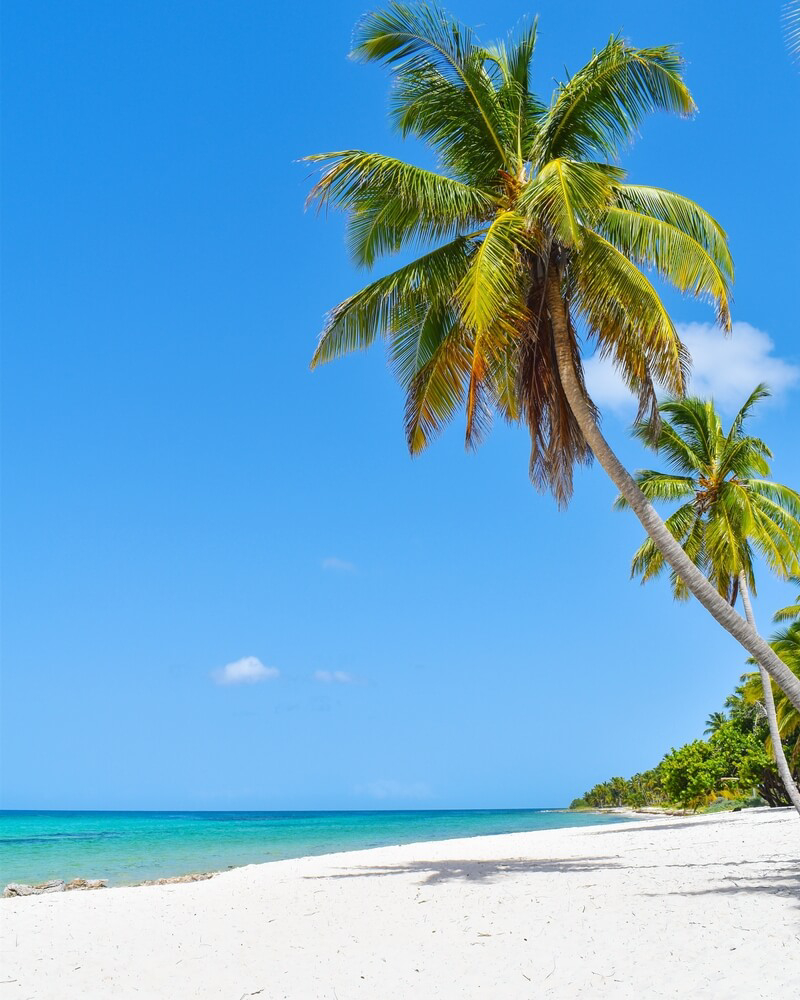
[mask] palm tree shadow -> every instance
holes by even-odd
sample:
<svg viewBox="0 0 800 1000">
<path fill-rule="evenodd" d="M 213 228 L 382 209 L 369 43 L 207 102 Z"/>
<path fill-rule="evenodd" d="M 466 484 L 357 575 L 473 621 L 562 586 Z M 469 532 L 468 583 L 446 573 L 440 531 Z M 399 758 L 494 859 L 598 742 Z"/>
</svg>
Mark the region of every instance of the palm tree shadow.
<svg viewBox="0 0 800 1000">
<path fill-rule="evenodd" d="M 486 861 L 470 860 L 426 860 L 393 865 L 363 866 L 328 875 L 307 877 L 338 880 L 399 875 L 423 875 L 418 884 L 423 887 L 455 882 L 492 883 L 511 875 L 536 875 L 552 873 L 566 874 L 604 872 L 616 870 L 673 870 L 679 887 L 639 893 L 648 897 L 721 895 L 738 894 L 763 894 L 795 897 L 800 905 L 800 859 L 789 860 L 753 861 L 746 860 L 713 862 L 653 864 L 639 863 L 634 856 L 595 856 L 566 859 L 506 859 Z M 719 869 L 719 884 L 696 889 L 692 888 L 692 869 Z M 769 866 L 769 871 L 763 872 L 763 865 Z"/>
<path fill-rule="evenodd" d="M 622 860 L 614 857 L 601 856 L 569 859 L 547 860 L 519 859 L 505 859 L 493 861 L 454 860 L 419 861 L 405 864 L 378 866 L 364 866 L 321 877 L 335 879 L 365 878 L 392 875 L 425 875 L 419 885 L 434 885 L 457 881 L 492 882 L 513 874 L 527 874 L 587 872 L 606 870 L 621 866 Z"/>
</svg>

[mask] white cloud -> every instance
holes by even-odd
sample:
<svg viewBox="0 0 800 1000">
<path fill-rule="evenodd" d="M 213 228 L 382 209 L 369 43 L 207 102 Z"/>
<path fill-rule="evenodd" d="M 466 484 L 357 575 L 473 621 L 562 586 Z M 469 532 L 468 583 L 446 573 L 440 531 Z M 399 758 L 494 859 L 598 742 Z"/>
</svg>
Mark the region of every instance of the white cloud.
<svg viewBox="0 0 800 1000">
<path fill-rule="evenodd" d="M 324 670 L 317 670 L 314 674 L 314 679 L 319 682 L 328 684 L 332 683 L 347 684 L 352 683 L 356 680 L 350 673 L 339 670 L 332 671 Z"/>
<path fill-rule="evenodd" d="M 277 678 L 281 672 L 276 668 L 266 666 L 256 657 L 250 656 L 227 664 L 223 667 L 213 671 L 212 676 L 218 685 L 250 684 Z"/>
<path fill-rule="evenodd" d="M 327 557 L 321 561 L 322 570 L 330 571 L 351 573 L 355 572 L 356 568 L 354 564 L 348 561 L 335 557 Z"/>
<path fill-rule="evenodd" d="M 688 390 L 691 394 L 713 399 L 722 410 L 736 410 L 758 383 L 765 382 L 776 398 L 800 382 L 800 367 L 773 355 L 774 343 L 767 333 L 745 322 L 735 322 L 731 336 L 725 336 L 717 327 L 702 323 L 678 324 L 677 329 L 692 358 L 691 378 Z M 609 361 L 594 356 L 585 363 L 586 381 L 590 394 L 598 405 L 627 414 L 634 408 L 633 397 Z"/>
<path fill-rule="evenodd" d="M 432 788 L 425 782 L 417 782 L 405 783 L 390 779 L 379 779 L 356 787 L 356 793 L 378 800 L 396 799 L 408 799 L 413 800 L 430 799 L 432 795 Z"/>
</svg>

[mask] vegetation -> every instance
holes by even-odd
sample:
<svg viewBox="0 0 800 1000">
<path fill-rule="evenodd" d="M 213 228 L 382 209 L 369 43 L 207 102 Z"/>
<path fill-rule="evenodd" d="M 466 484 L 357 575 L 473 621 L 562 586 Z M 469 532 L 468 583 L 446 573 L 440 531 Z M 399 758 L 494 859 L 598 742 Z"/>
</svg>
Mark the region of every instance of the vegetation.
<svg viewBox="0 0 800 1000">
<path fill-rule="evenodd" d="M 347 212 L 349 248 L 357 264 L 370 268 L 380 256 L 411 249 L 421 255 L 363 288 L 333 308 L 311 363 L 317 365 L 384 339 L 395 371 L 406 392 L 405 429 L 410 452 L 419 452 L 463 407 L 468 446 L 477 446 L 495 414 L 527 425 L 531 441 L 530 472 L 536 487 L 549 489 L 562 506 L 571 498 L 574 465 L 597 458 L 644 526 L 658 550 L 698 600 L 766 668 L 800 709 L 800 681 L 695 567 L 606 442 L 584 384 L 580 337 L 614 363 L 640 403 L 640 417 L 656 430 L 655 379 L 677 395 L 683 394 L 689 359 L 649 273 L 698 298 L 713 302 L 720 326 L 730 328 L 729 293 L 733 270 L 725 233 L 708 213 L 684 196 L 649 186 L 631 185 L 616 162 L 650 111 L 691 114 L 696 108 L 682 77 L 680 57 L 672 47 L 635 48 L 615 36 L 545 101 L 529 87 L 537 27 L 532 23 L 516 40 L 487 47 L 436 6 L 395 4 L 365 16 L 356 29 L 354 57 L 384 63 L 394 72 L 391 117 L 401 134 L 426 141 L 438 158 L 439 170 L 427 170 L 379 153 L 345 150 L 308 157 L 323 169 L 310 200 Z"/>
<path fill-rule="evenodd" d="M 665 806 L 696 809 L 725 803 L 731 805 L 766 804 L 772 806 L 790 805 L 788 794 L 769 749 L 770 735 L 761 700 L 763 696 L 760 673 L 747 673 L 741 679 L 741 683 L 726 701 L 725 710 L 712 713 L 707 722 L 707 739 L 693 741 L 666 754 L 655 768 L 627 779 L 617 777 L 597 785 L 572 802 L 571 808 L 591 808 Z M 784 697 L 777 704 L 783 751 L 796 783 L 800 780 L 800 715 Z M 800 678 L 800 625 L 800 620 L 774 635 L 772 642 Z"/>
<path fill-rule="evenodd" d="M 662 403 L 658 410 L 664 419 L 655 438 L 648 424 L 637 422 L 633 433 L 665 458 L 670 471 L 640 470 L 635 481 L 650 502 L 680 504 L 664 523 L 693 562 L 732 606 L 740 595 L 748 622 L 755 626 L 749 594 L 756 591 L 754 559 L 758 554 L 775 573 L 785 579 L 800 572 L 800 495 L 788 487 L 764 478 L 770 471 L 771 452 L 763 441 L 744 432 L 754 406 L 770 394 L 761 384 L 749 396 L 726 432 L 713 402 L 691 397 Z M 768 673 L 759 666 L 761 696 L 770 733 L 773 756 L 790 799 L 800 814 L 800 795 L 783 752 L 774 696 Z M 631 574 L 645 582 L 658 576 L 666 566 L 662 555 L 649 537 L 634 555 Z M 675 599 L 688 599 L 689 593 L 683 580 L 673 569 L 670 578 Z M 620 495 L 616 506 L 626 508 L 627 500 Z"/>
</svg>

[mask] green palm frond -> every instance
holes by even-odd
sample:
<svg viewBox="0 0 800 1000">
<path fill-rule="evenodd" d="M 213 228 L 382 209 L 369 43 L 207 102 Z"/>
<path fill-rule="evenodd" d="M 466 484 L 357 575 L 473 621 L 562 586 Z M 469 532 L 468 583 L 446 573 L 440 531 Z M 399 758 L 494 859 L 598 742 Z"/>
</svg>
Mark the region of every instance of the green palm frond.
<svg viewBox="0 0 800 1000">
<path fill-rule="evenodd" d="M 591 226 L 604 211 L 612 193 L 612 186 L 622 173 L 619 169 L 606 164 L 556 158 L 547 163 L 526 187 L 519 199 L 519 210 L 528 217 L 532 225 L 542 228 L 566 246 L 580 246 L 585 226 Z"/>
<path fill-rule="evenodd" d="M 725 231 L 711 215 L 690 199 L 670 191 L 650 186 L 621 184 L 615 187 L 614 198 L 615 205 L 669 224 L 684 233 L 703 247 L 716 263 L 729 283 L 733 282 L 734 270 Z"/>
<path fill-rule="evenodd" d="M 593 158 L 597 155 L 615 157 L 623 145 L 631 140 L 646 114 L 658 109 L 688 115 L 695 111 L 695 105 L 681 76 L 682 60 L 671 46 L 637 50 L 618 38 L 612 37 L 604 49 L 594 55 L 587 65 L 558 88 L 552 106 L 541 128 L 532 159 L 544 163 L 555 157 Z"/>
<path fill-rule="evenodd" d="M 353 150 L 306 156 L 307 162 L 324 164 L 324 173 L 312 189 L 308 199 L 323 208 L 330 206 L 350 211 L 349 238 L 351 253 L 357 263 L 371 267 L 378 255 L 398 251 L 409 239 L 424 242 L 450 238 L 466 227 L 475 226 L 490 218 L 498 208 L 499 199 L 490 193 L 441 175 L 384 155 Z"/>
<path fill-rule="evenodd" d="M 627 338 L 636 337 L 651 373 L 673 392 L 680 393 L 684 390 L 688 360 L 673 323 L 660 297 L 651 283 L 627 256 L 598 234 L 583 227 L 581 238 L 581 254 L 573 266 L 576 276 L 576 292 L 575 307 L 585 318 L 590 330 L 604 346 L 619 369 L 625 371 L 625 351 L 614 351 L 616 343 L 624 348 Z"/>
<path fill-rule="evenodd" d="M 351 352 L 371 346 L 377 337 L 402 329 L 405 323 L 412 322 L 432 302 L 445 303 L 450 300 L 467 270 L 476 246 L 475 242 L 465 237 L 459 238 L 377 280 L 343 302 L 332 311 L 312 359 L 312 368 Z"/>
<path fill-rule="evenodd" d="M 680 291 L 699 299 L 707 299 L 717 304 L 719 324 L 729 330 L 731 325 L 729 302 L 729 280 L 719 264 L 700 242 L 670 222 L 666 222 L 627 207 L 614 207 L 608 209 L 599 223 L 599 231 L 630 259 L 641 265 L 649 265 Z"/>
<path fill-rule="evenodd" d="M 642 470 L 637 477 L 637 482 L 644 495 L 651 501 L 671 502 L 693 496 L 695 491 L 694 480 L 689 476 L 681 476 L 649 470 Z M 614 503 L 614 509 L 620 510 L 629 508 L 628 501 L 622 496 L 618 496 Z"/>
<path fill-rule="evenodd" d="M 483 124 L 483 131 L 488 145 L 494 148 L 506 169 L 511 167 L 507 148 L 501 140 L 502 122 L 495 91 L 484 69 L 486 53 L 476 45 L 471 30 L 452 20 L 442 9 L 432 5 L 420 4 L 413 6 L 392 2 L 385 11 L 374 11 L 365 15 L 356 28 L 352 56 L 360 60 L 384 62 L 404 76 L 427 72 L 433 69 L 461 89 Z"/>
<path fill-rule="evenodd" d="M 473 337 L 461 324 L 458 315 L 452 308 L 430 312 L 426 317 L 415 339 L 402 344 L 399 339 L 393 346 L 394 361 L 407 392 L 405 419 L 405 430 L 410 452 L 416 454 L 428 445 L 463 403 L 472 365 Z"/>
</svg>

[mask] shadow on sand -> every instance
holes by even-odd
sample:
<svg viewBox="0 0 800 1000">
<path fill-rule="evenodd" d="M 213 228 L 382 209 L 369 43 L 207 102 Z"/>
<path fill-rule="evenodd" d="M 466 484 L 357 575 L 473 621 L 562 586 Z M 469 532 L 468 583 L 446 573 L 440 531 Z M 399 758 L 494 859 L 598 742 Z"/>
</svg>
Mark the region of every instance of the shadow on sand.
<svg viewBox="0 0 800 1000">
<path fill-rule="evenodd" d="M 800 860 L 723 861 L 716 863 L 680 863 L 656 864 L 638 863 L 636 857 L 610 856 L 596 856 L 565 859 L 508 859 L 492 861 L 464 860 L 435 860 L 411 862 L 407 864 L 366 866 L 346 869 L 337 874 L 308 877 L 327 879 L 365 878 L 398 875 L 420 875 L 419 886 L 431 886 L 460 881 L 476 884 L 498 882 L 508 875 L 575 874 L 636 870 L 665 871 L 665 881 L 682 887 L 654 891 L 640 894 L 649 897 L 680 895 L 686 896 L 735 893 L 764 894 L 794 897 L 800 904 Z M 718 884 L 692 889 L 693 869 L 719 869 Z M 667 870 L 671 878 L 666 879 Z"/>
</svg>

